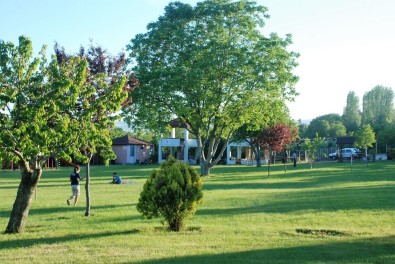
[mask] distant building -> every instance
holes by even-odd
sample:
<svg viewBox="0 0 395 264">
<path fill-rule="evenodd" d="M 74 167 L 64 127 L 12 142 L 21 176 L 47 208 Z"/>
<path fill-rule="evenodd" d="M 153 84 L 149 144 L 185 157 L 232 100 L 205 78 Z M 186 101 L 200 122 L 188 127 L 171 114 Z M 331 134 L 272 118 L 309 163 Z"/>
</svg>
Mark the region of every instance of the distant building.
<svg viewBox="0 0 395 264">
<path fill-rule="evenodd" d="M 129 135 L 124 135 L 126 136 L 119 137 L 112 140 L 112 149 L 116 156 L 115 163 L 118 164 L 138 164 L 143 162 L 147 162 L 150 156 L 151 150 L 154 147 L 151 143 L 135 138 Z"/>
<path fill-rule="evenodd" d="M 193 138 L 190 138 L 189 125 L 183 122 L 178 119 L 174 119 L 169 122 L 171 129 L 170 137 L 161 137 L 159 141 L 158 154 L 158 163 L 162 163 L 171 155 L 177 159 L 190 164 L 197 164 L 199 157 L 195 155 L 198 147 L 197 139 Z M 225 164 L 231 165 L 236 164 L 256 164 L 251 148 L 247 142 L 233 142 L 227 142 L 226 159 Z M 183 129 L 183 137 L 177 138 L 176 135 L 176 129 Z M 267 160 L 261 160 L 261 164 L 265 164 Z"/>
<path fill-rule="evenodd" d="M 172 128 L 170 137 L 161 138 L 159 142 L 158 155 L 158 163 L 162 163 L 171 155 L 177 159 L 185 162 L 191 164 L 197 164 L 196 150 L 198 145 L 196 139 L 192 138 L 189 138 L 189 125 L 181 122 L 177 119 L 172 120 L 168 123 Z M 176 129 L 180 128 L 184 130 L 183 132 L 184 138 L 176 138 Z"/>
</svg>

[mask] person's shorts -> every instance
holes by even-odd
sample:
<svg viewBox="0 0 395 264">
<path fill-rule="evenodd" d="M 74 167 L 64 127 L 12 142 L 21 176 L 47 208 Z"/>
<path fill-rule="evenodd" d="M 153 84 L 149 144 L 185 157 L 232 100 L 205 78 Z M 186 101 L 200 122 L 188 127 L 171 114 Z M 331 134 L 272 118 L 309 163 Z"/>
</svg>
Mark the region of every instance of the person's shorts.
<svg viewBox="0 0 395 264">
<path fill-rule="evenodd" d="M 71 189 L 74 196 L 79 196 L 80 192 L 80 185 L 71 185 Z"/>
</svg>

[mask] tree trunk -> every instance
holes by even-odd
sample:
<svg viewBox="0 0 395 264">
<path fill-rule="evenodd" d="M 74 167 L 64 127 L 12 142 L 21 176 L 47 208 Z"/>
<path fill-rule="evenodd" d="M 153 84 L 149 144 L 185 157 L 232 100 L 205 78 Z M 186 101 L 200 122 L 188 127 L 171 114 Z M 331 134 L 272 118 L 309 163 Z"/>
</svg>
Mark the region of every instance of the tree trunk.
<svg viewBox="0 0 395 264">
<path fill-rule="evenodd" d="M 90 216 L 91 207 L 90 192 L 90 162 L 93 156 L 94 155 L 91 155 L 86 165 L 86 180 L 85 184 L 86 200 L 86 207 L 85 216 Z"/>
<path fill-rule="evenodd" d="M 21 166 L 21 181 L 18 190 L 17 194 L 10 217 L 5 233 L 20 233 L 24 231 L 25 226 L 30 208 L 35 189 L 42 174 L 42 167 L 38 166 L 31 171 L 29 164 L 25 164 Z"/>
<path fill-rule="evenodd" d="M 255 147 L 253 147 L 254 153 L 255 151 L 256 163 L 256 167 L 261 167 L 261 159 L 260 148 L 258 144 L 255 149 Z"/>
<path fill-rule="evenodd" d="M 200 164 L 201 170 L 201 175 L 204 176 L 208 176 L 210 173 L 210 169 L 209 162 L 206 160 L 203 161 L 203 159 Z"/>
</svg>

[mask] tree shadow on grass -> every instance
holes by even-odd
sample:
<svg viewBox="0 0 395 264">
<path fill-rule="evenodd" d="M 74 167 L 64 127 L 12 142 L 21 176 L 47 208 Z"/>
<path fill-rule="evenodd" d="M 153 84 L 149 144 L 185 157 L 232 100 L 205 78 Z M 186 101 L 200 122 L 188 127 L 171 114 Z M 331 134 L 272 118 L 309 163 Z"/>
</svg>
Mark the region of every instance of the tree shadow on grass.
<svg viewBox="0 0 395 264">
<path fill-rule="evenodd" d="M 316 245 L 293 247 L 255 250 L 239 252 L 229 253 L 208 254 L 204 255 L 178 257 L 155 260 L 142 261 L 137 263 L 144 263 L 163 264 L 170 263 L 174 264 L 181 263 L 269 263 L 394 263 L 395 259 L 394 248 L 395 236 L 382 237 L 343 242 L 334 242 Z"/>
<path fill-rule="evenodd" d="M 393 196 L 394 187 L 390 186 L 371 186 L 369 187 L 328 188 L 324 189 L 302 189 L 298 191 L 289 192 L 285 191 L 274 194 L 269 194 L 261 193 L 262 199 L 258 196 L 248 201 L 243 201 L 242 207 L 214 208 L 201 208 L 197 210 L 196 215 L 233 215 L 251 213 L 287 213 L 300 211 L 313 210 L 322 212 L 327 211 L 350 210 L 356 209 L 383 210 L 394 210 L 395 207 L 391 200 Z M 270 199 L 264 199 L 264 198 L 270 195 Z M 263 186 L 259 186 L 256 188 L 264 188 Z"/>
<path fill-rule="evenodd" d="M 106 232 L 91 234 L 74 234 L 62 236 L 43 238 L 20 239 L 13 241 L 0 241 L 0 250 L 8 249 L 23 248 L 29 247 L 34 245 L 45 244 L 45 245 L 56 244 L 72 241 L 81 240 L 87 240 L 91 239 L 107 237 L 123 235 L 131 235 L 136 234 L 141 231 L 135 229 L 125 231 L 116 231 Z M 7 234 L 1 234 L 4 236 L 10 236 Z"/>
<path fill-rule="evenodd" d="M 345 168 L 340 166 L 322 170 L 318 169 L 303 169 L 291 170 L 286 173 L 285 172 L 274 174 L 271 177 L 256 175 L 257 170 L 252 174 L 248 174 L 248 170 L 233 171 L 233 174 L 219 175 L 211 178 L 203 179 L 203 190 L 212 191 L 210 190 L 254 189 L 302 189 L 316 187 L 332 186 L 341 184 L 358 183 L 358 184 L 370 182 L 390 182 L 395 180 L 395 178 L 391 176 L 391 171 L 387 168 L 383 170 L 383 166 L 373 169 L 372 168 L 366 169 L 362 167 L 355 168 L 353 171 L 343 169 Z"/>
<path fill-rule="evenodd" d="M 85 212 L 85 207 L 83 206 L 79 206 L 75 207 L 71 206 L 65 206 L 63 207 L 58 207 L 36 208 L 31 208 L 29 211 L 29 216 L 38 215 L 49 216 L 52 214 L 65 213 L 76 212 L 76 211 L 80 212 L 83 216 Z M 99 211 L 108 210 L 119 208 L 129 208 L 136 207 L 136 203 L 127 203 L 129 204 L 125 204 L 103 205 L 97 205 L 99 206 L 93 205 L 91 207 L 91 211 L 93 217 L 95 213 L 95 211 Z M 1 218 L 5 218 L 9 217 L 11 213 L 11 208 L 10 210 L 6 210 L 0 211 L 0 216 Z"/>
</svg>

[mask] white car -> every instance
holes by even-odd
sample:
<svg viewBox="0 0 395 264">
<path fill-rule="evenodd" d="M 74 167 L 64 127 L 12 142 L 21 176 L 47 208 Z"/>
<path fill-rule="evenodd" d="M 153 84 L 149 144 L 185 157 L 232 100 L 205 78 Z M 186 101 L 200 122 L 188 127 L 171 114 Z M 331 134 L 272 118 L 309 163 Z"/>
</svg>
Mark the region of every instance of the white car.
<svg viewBox="0 0 395 264">
<path fill-rule="evenodd" d="M 329 159 L 336 160 L 338 157 L 338 153 L 336 152 L 332 153 L 331 153 L 328 155 Z"/>
<path fill-rule="evenodd" d="M 353 159 L 360 158 L 362 153 L 361 153 L 359 149 L 355 148 L 344 148 L 341 150 L 341 154 L 342 158 L 348 158 L 348 159 L 352 157 Z"/>
</svg>

